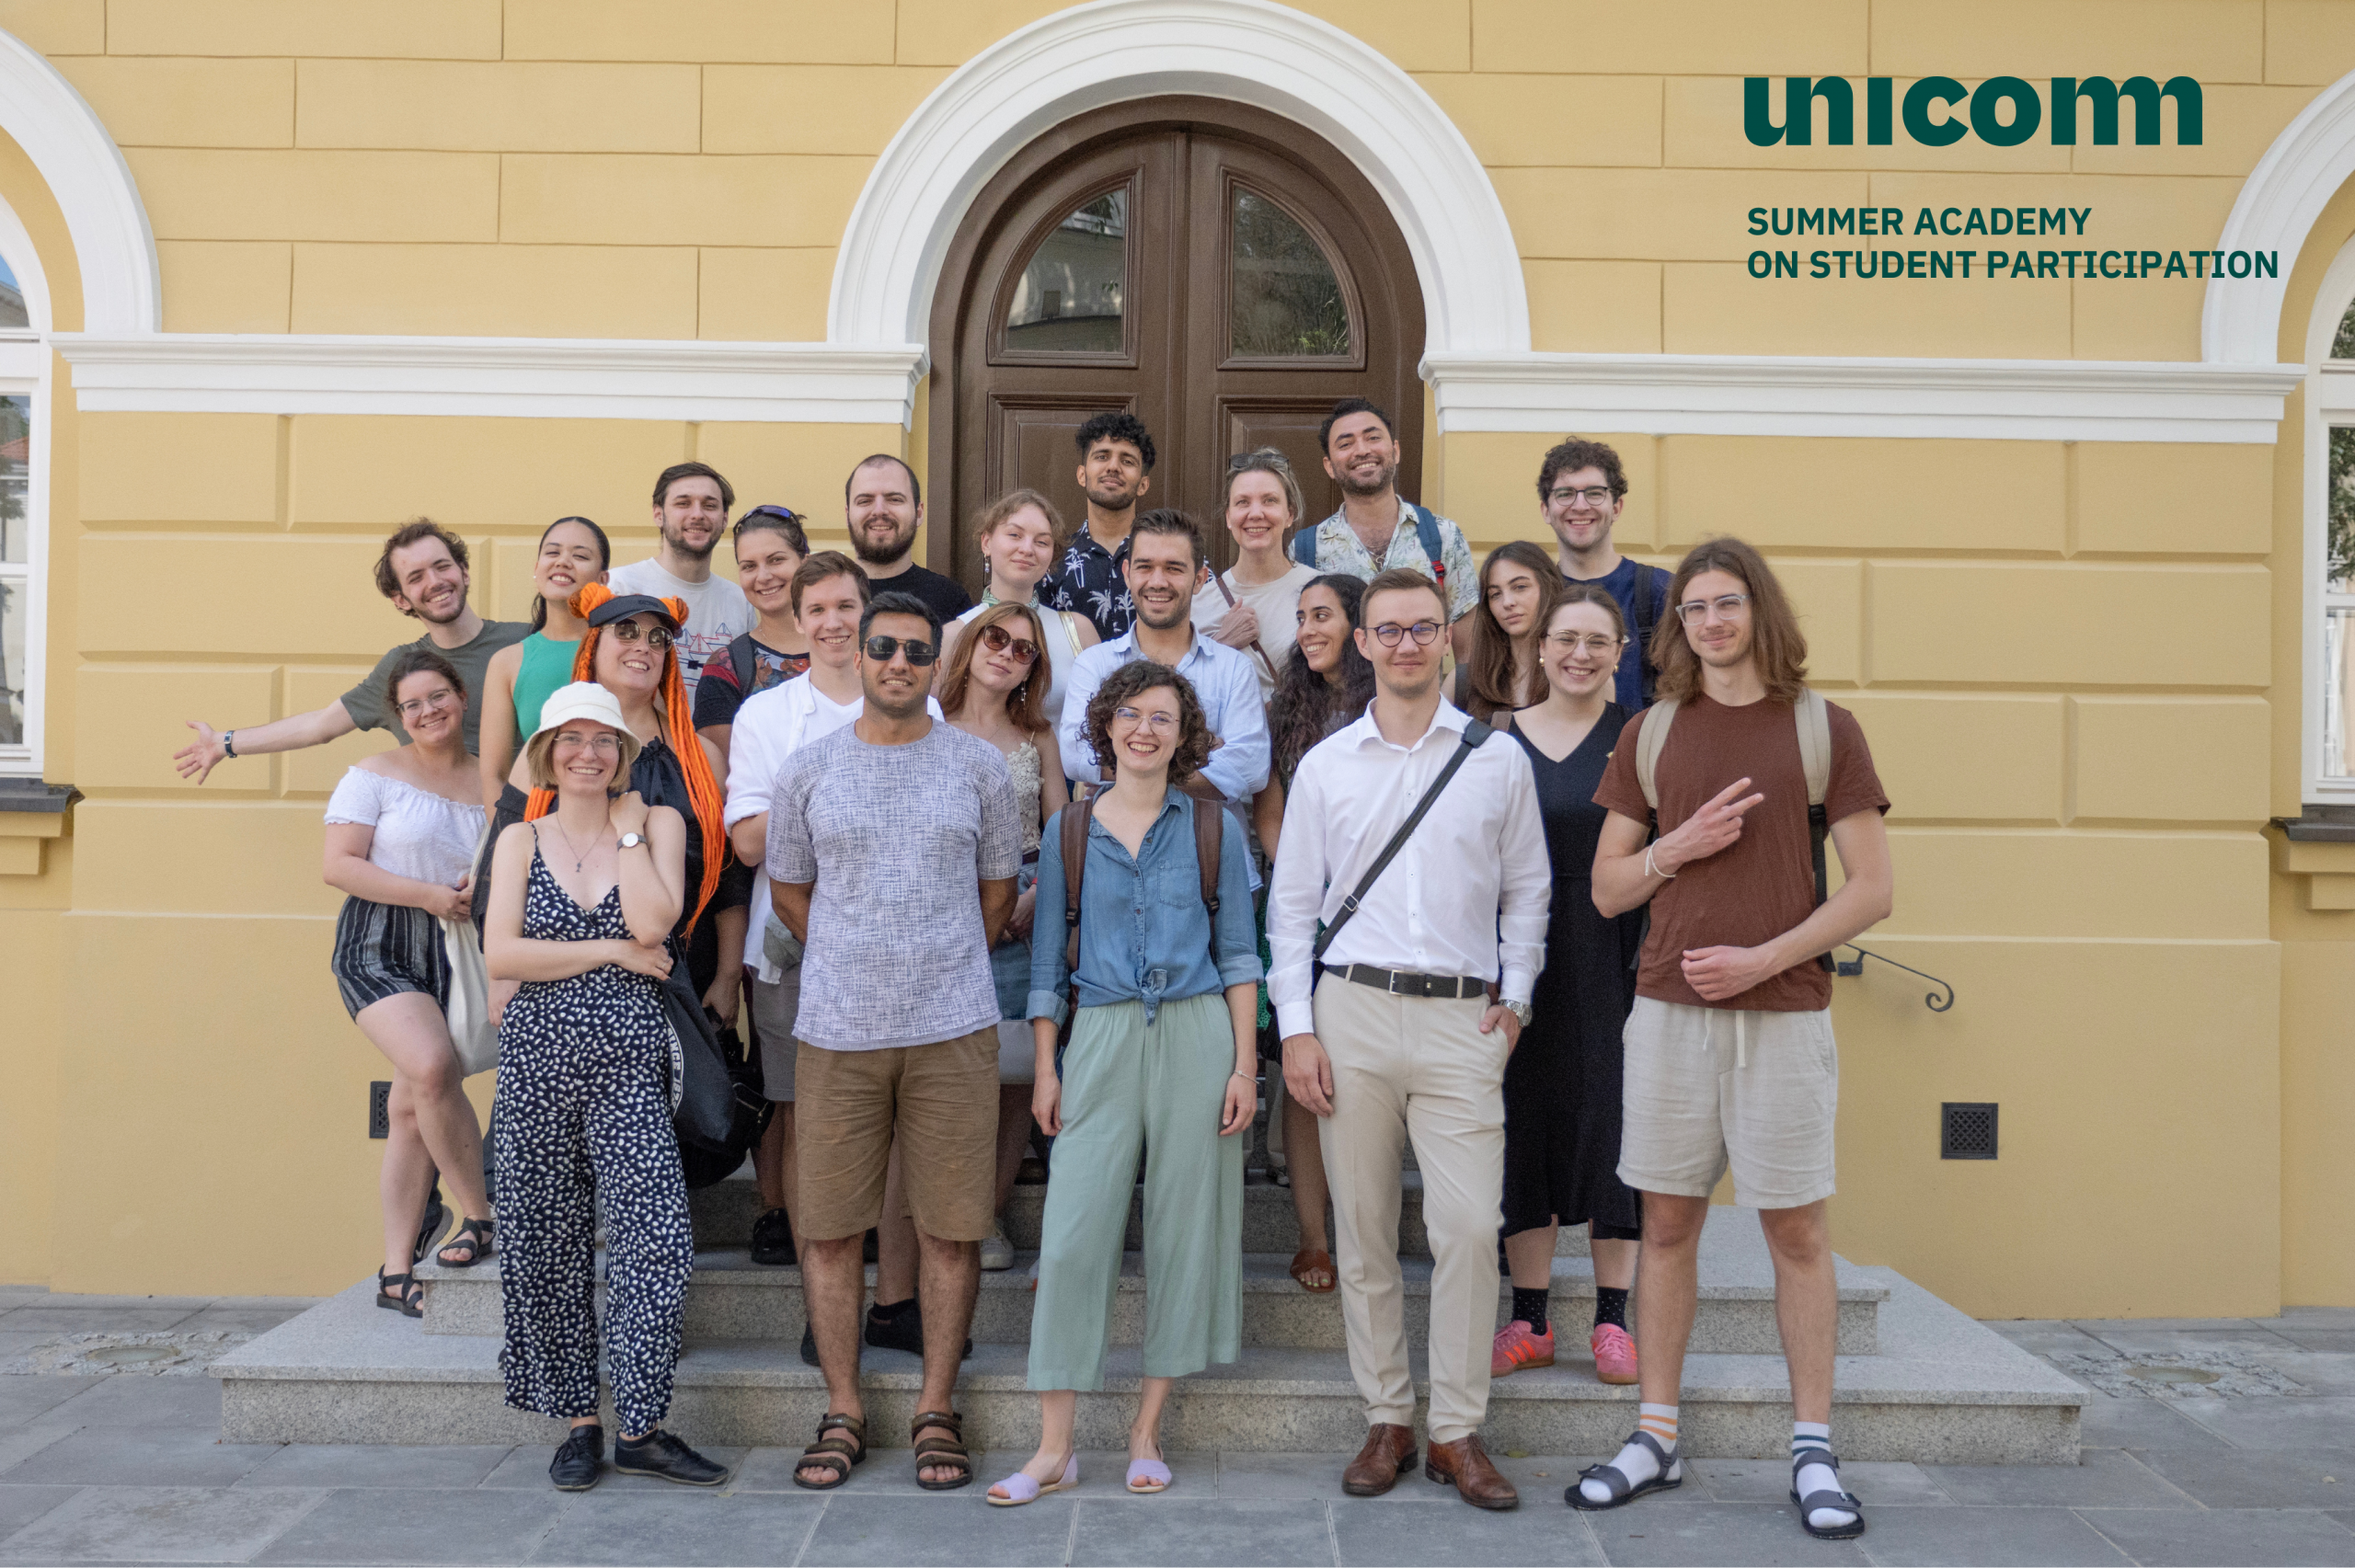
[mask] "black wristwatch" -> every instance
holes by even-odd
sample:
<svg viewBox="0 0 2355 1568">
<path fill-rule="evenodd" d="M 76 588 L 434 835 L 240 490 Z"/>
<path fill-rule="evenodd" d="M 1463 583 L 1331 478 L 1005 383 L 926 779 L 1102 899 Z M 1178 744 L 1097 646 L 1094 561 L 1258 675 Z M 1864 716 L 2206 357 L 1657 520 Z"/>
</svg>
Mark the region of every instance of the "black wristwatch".
<svg viewBox="0 0 2355 1568">
<path fill-rule="evenodd" d="M 221 738 L 225 756 L 233 761 L 238 756 L 234 748 L 234 729 L 223 733 Z"/>
</svg>

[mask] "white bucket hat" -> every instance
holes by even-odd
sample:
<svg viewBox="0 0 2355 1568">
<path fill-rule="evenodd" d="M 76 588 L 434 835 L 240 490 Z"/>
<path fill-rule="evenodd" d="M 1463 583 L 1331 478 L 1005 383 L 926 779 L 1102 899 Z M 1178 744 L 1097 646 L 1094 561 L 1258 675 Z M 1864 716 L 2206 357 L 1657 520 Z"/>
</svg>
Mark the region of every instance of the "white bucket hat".
<svg viewBox="0 0 2355 1568">
<path fill-rule="evenodd" d="M 569 721 L 586 719 L 606 726 L 617 732 L 623 752 L 615 784 L 624 788 L 641 746 L 626 725 L 617 699 L 609 690 L 595 681 L 575 681 L 557 688 L 543 704 L 539 724 L 531 739 L 534 743 Z"/>
</svg>

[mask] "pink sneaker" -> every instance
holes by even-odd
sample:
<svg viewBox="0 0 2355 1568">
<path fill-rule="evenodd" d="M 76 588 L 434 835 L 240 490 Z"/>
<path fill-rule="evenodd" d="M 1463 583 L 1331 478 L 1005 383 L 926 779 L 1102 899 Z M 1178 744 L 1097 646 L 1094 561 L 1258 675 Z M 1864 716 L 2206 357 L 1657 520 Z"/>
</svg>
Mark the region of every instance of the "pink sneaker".
<svg viewBox="0 0 2355 1568">
<path fill-rule="evenodd" d="M 1554 1365 L 1554 1337 L 1550 1323 L 1545 1335 L 1536 1335 L 1525 1322 L 1515 1319 L 1496 1333 L 1492 1342 L 1491 1378 L 1500 1378 L 1525 1367 L 1548 1367 Z"/>
<path fill-rule="evenodd" d="M 1615 1385 L 1631 1385 L 1638 1382 L 1637 1346 L 1626 1331 L 1615 1324 L 1604 1323 L 1594 1326 L 1591 1338 L 1591 1348 L 1600 1382 Z"/>
</svg>

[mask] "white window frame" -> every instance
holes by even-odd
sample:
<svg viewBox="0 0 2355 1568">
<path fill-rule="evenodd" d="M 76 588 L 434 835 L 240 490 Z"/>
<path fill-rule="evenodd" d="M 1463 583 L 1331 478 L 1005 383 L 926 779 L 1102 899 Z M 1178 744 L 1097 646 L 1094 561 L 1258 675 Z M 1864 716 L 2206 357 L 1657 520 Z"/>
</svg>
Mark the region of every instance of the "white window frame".
<svg viewBox="0 0 2355 1568">
<path fill-rule="evenodd" d="M 0 252 L 15 274 L 27 307 L 28 328 L 0 330 L 0 395 L 30 397 L 31 414 L 27 496 L 28 560 L 21 564 L 0 563 L 0 579 L 20 583 L 26 614 L 25 744 L 0 746 L 0 777 L 40 778 L 43 774 L 48 626 L 50 452 L 52 446 L 51 352 L 47 338 L 53 326 L 49 292 L 36 249 L 21 222 L 5 201 L 0 201 Z"/>
</svg>

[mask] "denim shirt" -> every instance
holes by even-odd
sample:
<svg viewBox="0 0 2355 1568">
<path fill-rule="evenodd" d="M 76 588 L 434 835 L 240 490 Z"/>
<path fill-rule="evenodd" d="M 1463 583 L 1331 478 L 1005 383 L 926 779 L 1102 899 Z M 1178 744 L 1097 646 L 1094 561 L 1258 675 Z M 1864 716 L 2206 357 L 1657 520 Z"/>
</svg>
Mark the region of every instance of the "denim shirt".
<svg viewBox="0 0 2355 1568">
<path fill-rule="evenodd" d="M 1216 931 L 1202 898 L 1193 822 L 1195 799 L 1172 787 L 1136 858 L 1100 820 L 1090 820 L 1082 898 L 1077 999 L 1082 1007 L 1141 1000 L 1149 1024 L 1162 1002 L 1219 991 L 1231 985 L 1256 983 L 1262 976 L 1249 883 L 1247 845 L 1230 819 L 1222 832 Z M 1059 812 L 1041 835 L 1032 944 L 1029 1016 L 1062 1021 L 1065 1008 L 1066 887 Z"/>
</svg>

